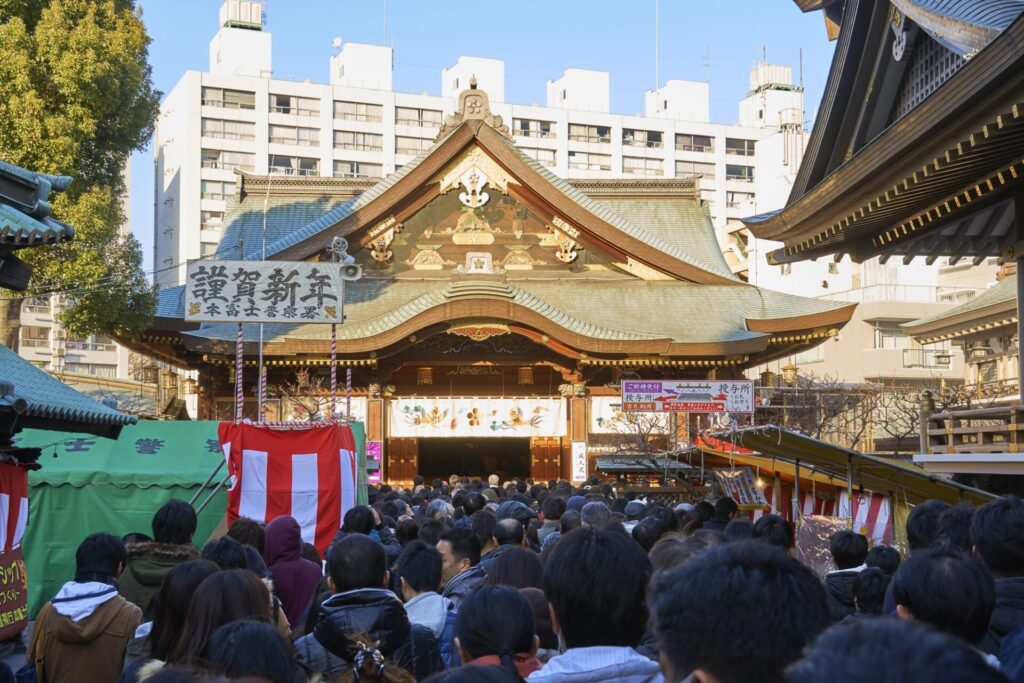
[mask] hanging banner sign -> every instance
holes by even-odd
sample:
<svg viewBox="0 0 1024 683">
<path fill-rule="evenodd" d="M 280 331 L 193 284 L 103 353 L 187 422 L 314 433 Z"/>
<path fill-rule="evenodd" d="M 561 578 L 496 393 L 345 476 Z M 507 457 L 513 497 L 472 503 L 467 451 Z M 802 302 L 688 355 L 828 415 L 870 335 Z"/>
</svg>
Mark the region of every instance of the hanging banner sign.
<svg viewBox="0 0 1024 683">
<path fill-rule="evenodd" d="M 223 261 L 198 260 L 188 262 L 185 297 L 185 320 L 200 322 L 229 322 L 342 323 L 344 318 L 342 308 L 345 270 L 359 267 L 325 262 Z"/>
<path fill-rule="evenodd" d="M 0 638 L 5 639 L 12 638 L 25 629 L 28 623 L 27 596 L 27 581 L 21 547 L 11 550 L 0 554 Z"/>
<path fill-rule="evenodd" d="M 749 380 L 735 381 L 693 380 L 663 381 L 625 381 L 621 383 L 623 412 L 687 412 L 708 413 L 731 412 L 753 412 L 753 382 Z"/>
<path fill-rule="evenodd" d="M 587 444 L 583 441 L 573 441 L 571 447 L 571 461 L 572 479 L 573 483 L 579 483 L 584 482 L 588 479 Z"/>
<path fill-rule="evenodd" d="M 756 486 L 756 478 L 751 468 L 744 467 L 729 470 L 719 469 L 713 471 L 727 496 L 731 498 L 742 508 L 747 509 L 758 508 L 767 509 L 769 506 L 765 498 L 763 491 Z"/>
<path fill-rule="evenodd" d="M 648 434 L 670 434 L 672 415 L 648 413 L 627 413 L 622 408 L 622 398 L 614 396 L 594 396 L 590 399 L 590 434 L 621 434 L 625 435 Z"/>
<path fill-rule="evenodd" d="M 522 437 L 562 436 L 567 433 L 565 400 L 560 398 L 399 398 L 390 402 L 390 422 L 389 437 Z"/>
</svg>

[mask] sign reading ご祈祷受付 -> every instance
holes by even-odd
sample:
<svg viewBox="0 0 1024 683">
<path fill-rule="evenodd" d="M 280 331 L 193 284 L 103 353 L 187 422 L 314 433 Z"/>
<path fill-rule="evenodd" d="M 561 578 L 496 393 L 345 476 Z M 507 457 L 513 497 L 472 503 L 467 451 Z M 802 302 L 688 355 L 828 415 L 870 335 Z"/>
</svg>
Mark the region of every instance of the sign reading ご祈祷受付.
<svg viewBox="0 0 1024 683">
<path fill-rule="evenodd" d="M 732 412 L 753 412 L 753 382 L 748 380 L 739 381 L 693 380 L 650 380 L 622 381 L 621 386 L 622 408 L 623 412 L 688 412 L 709 413 Z"/>
<path fill-rule="evenodd" d="M 189 263 L 187 269 L 185 300 L 185 319 L 189 321 L 214 322 L 342 323 L 344 318 L 342 306 L 346 266 L 338 263 L 322 262 L 224 261 L 198 260 Z"/>
</svg>

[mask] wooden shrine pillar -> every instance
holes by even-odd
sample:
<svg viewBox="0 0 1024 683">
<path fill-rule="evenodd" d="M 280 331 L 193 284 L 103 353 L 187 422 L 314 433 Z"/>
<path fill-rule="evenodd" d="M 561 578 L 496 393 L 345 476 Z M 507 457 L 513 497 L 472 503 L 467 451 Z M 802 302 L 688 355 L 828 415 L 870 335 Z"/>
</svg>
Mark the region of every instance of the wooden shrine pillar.
<svg viewBox="0 0 1024 683">
<path fill-rule="evenodd" d="M 387 463 L 389 455 L 385 442 L 384 418 L 384 410 L 383 399 L 367 397 L 367 412 L 365 428 L 365 438 L 367 443 L 374 441 L 383 443 L 380 466 L 381 481 L 385 481 L 390 474 L 387 468 Z"/>
<path fill-rule="evenodd" d="M 573 397 L 568 399 L 569 403 L 569 441 L 568 456 L 561 459 L 560 477 L 572 482 L 572 442 L 587 442 L 587 409 L 588 399 L 583 397 Z M 587 470 L 589 476 L 590 468 L 588 461 Z"/>
</svg>

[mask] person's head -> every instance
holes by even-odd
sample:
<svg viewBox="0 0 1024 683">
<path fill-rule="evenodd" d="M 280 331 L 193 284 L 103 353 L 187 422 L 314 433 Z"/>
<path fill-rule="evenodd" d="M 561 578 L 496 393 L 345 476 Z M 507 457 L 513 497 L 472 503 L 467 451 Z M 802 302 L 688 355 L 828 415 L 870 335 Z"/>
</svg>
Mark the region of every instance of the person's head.
<svg viewBox="0 0 1024 683">
<path fill-rule="evenodd" d="M 646 505 L 642 502 L 638 500 L 634 500 L 626 503 L 624 506 L 622 511 L 626 520 L 629 521 L 637 521 L 643 518 L 646 512 Z"/>
<path fill-rule="evenodd" d="M 938 522 L 940 515 L 951 506 L 943 501 L 935 500 L 929 500 L 915 507 L 908 516 L 906 526 L 908 546 L 911 553 L 928 548 L 933 544 L 937 537 Z"/>
<path fill-rule="evenodd" d="M 245 570 L 231 570 L 214 573 L 203 580 L 193 594 L 185 619 L 185 624 L 176 643 L 172 647 L 167 661 L 172 664 L 197 664 L 203 649 L 213 632 L 222 625 L 239 620 L 253 620 L 270 622 L 271 616 L 271 599 L 266 585 L 252 572 Z"/>
<path fill-rule="evenodd" d="M 427 518 L 435 519 L 446 518 L 450 518 L 454 516 L 455 509 L 452 504 L 441 498 L 436 498 L 428 504 L 425 514 Z"/>
<path fill-rule="evenodd" d="M 121 572 L 127 559 L 127 552 L 124 544 L 120 538 L 106 533 L 94 533 L 87 537 L 81 542 L 76 551 L 76 566 L 75 581 L 80 582 L 96 581 L 104 583 L 113 583 Z"/>
<path fill-rule="evenodd" d="M 552 521 L 558 521 L 566 510 L 566 503 L 565 499 L 550 494 L 544 501 L 541 507 L 541 511 L 545 522 Z"/>
<path fill-rule="evenodd" d="M 341 531 L 347 533 L 357 533 L 365 535 L 369 535 L 376 525 L 376 521 L 372 509 L 364 505 L 358 505 L 346 511 L 342 522 Z"/>
<path fill-rule="evenodd" d="M 154 541 L 158 543 L 181 545 L 191 544 L 197 525 L 197 516 L 192 506 L 182 500 L 172 499 L 162 505 L 155 514 L 152 520 L 152 528 Z"/>
<path fill-rule="evenodd" d="M 877 545 L 871 548 L 868 552 L 865 563 L 869 567 L 876 567 L 880 569 L 888 576 L 892 576 L 900 565 L 901 559 L 900 553 L 897 549 L 890 546 Z"/>
<path fill-rule="evenodd" d="M 151 630 L 147 640 L 150 656 L 156 659 L 166 660 L 171 648 L 183 628 L 192 598 L 199 585 L 207 578 L 220 570 L 215 563 L 204 559 L 188 561 L 173 567 L 165 576 L 153 604 L 154 613 Z"/>
<path fill-rule="evenodd" d="M 694 509 L 690 512 L 698 521 L 701 526 L 708 521 L 714 516 L 715 506 L 707 500 L 702 500 L 695 504 Z"/>
<path fill-rule="evenodd" d="M 525 531 L 522 523 L 513 518 L 506 518 L 497 522 L 494 529 L 493 536 L 494 541 L 498 546 L 509 545 L 520 545 L 524 542 Z"/>
<path fill-rule="evenodd" d="M 417 538 L 429 545 L 436 546 L 442 535 L 450 528 L 441 522 L 434 520 L 426 520 L 420 525 Z"/>
<path fill-rule="evenodd" d="M 444 671 L 425 679 L 424 683 L 520 683 L 522 679 L 517 675 L 500 666 L 484 665 L 476 665 L 472 666 L 464 666 Z"/>
<path fill-rule="evenodd" d="M 270 624 L 247 620 L 242 620 L 225 624 L 214 631 L 202 652 L 203 667 L 214 673 L 224 675 L 234 680 L 246 676 L 259 677 L 273 683 L 299 683 L 297 665 L 291 644 Z"/>
<path fill-rule="evenodd" d="M 504 502 L 499 505 L 496 511 L 496 518 L 499 522 L 508 518 L 513 518 L 519 521 L 524 527 L 532 521 L 536 519 L 536 514 L 530 506 L 528 496 L 521 494 L 516 494 L 517 498 L 521 496 L 521 499 L 511 499 Z"/>
<path fill-rule="evenodd" d="M 517 589 L 529 587 L 542 588 L 543 584 L 543 567 L 539 555 L 526 547 L 520 545 L 511 547 L 502 552 L 495 560 L 487 574 L 485 583 L 492 585 L 506 585 Z"/>
<path fill-rule="evenodd" d="M 535 621 L 535 632 L 539 640 L 539 647 L 549 650 L 556 650 L 558 646 L 558 639 L 552 627 L 550 604 L 542 589 L 527 587 L 519 590 L 529 603 L 533 612 Z"/>
<path fill-rule="evenodd" d="M 479 540 L 472 530 L 464 527 L 450 529 L 444 534 L 436 546 L 442 558 L 442 581 L 445 585 L 454 577 L 479 563 L 481 554 L 481 545 Z"/>
<path fill-rule="evenodd" d="M 985 565 L 964 553 L 940 547 L 914 553 L 902 563 L 892 578 L 892 593 L 897 606 L 897 613 L 901 618 L 918 620 L 939 630 L 961 638 L 971 645 L 977 645 L 987 632 L 995 604 L 995 584 L 991 574 Z"/>
<path fill-rule="evenodd" d="M 666 680 L 677 681 L 692 672 L 694 683 L 742 683 L 748 681 L 775 683 L 781 681 L 784 668 L 799 658 L 802 649 L 830 624 L 826 594 L 821 582 L 810 569 L 781 551 L 758 541 L 749 540 L 723 544 L 708 549 L 696 560 L 657 575 L 650 588 L 652 619 Z"/>
<path fill-rule="evenodd" d="M 970 529 L 975 508 L 968 503 L 960 503 L 945 510 L 940 514 L 936 529 L 936 544 L 941 544 L 945 547 L 957 550 L 961 552 L 970 553 L 972 548 L 971 535 Z"/>
<path fill-rule="evenodd" d="M 631 531 L 632 538 L 640 545 L 645 552 L 649 552 L 662 536 L 668 533 L 668 529 L 662 521 L 656 517 L 647 517 L 636 524 Z"/>
<path fill-rule="evenodd" d="M 803 658 L 788 668 L 785 675 L 786 683 L 930 683 L 937 681 L 969 681 L 973 683 L 1007 683 L 1008 679 L 970 647 L 957 639 L 912 622 L 892 619 L 873 619 L 835 626 L 827 631 L 805 651 Z"/>
<path fill-rule="evenodd" d="M 227 535 L 232 538 L 243 544 L 254 548 L 262 555 L 264 551 L 265 534 L 263 525 L 257 521 L 253 519 L 245 517 L 238 517 L 231 525 L 228 529 Z"/>
<path fill-rule="evenodd" d="M 699 530 L 694 535 L 686 536 L 681 533 L 669 533 L 662 536 L 649 552 L 649 558 L 652 564 L 652 569 L 654 573 L 668 570 L 680 565 L 699 555 L 708 548 L 723 542 L 722 536 L 716 533 Z"/>
<path fill-rule="evenodd" d="M 582 525 L 581 517 L 579 512 L 575 510 L 567 510 L 561 517 L 559 521 L 560 523 L 559 528 L 560 534 L 564 535 L 575 529 L 580 528 Z"/>
<path fill-rule="evenodd" d="M 203 558 L 213 562 L 222 570 L 235 569 L 248 569 L 248 564 L 244 546 L 236 540 L 225 535 L 219 539 L 208 542 L 203 548 L 201 554 Z"/>
<path fill-rule="evenodd" d="M 727 496 L 723 496 L 716 501 L 714 505 L 714 511 L 713 518 L 718 521 L 729 521 L 734 518 L 738 511 L 738 504 L 731 498 Z"/>
<path fill-rule="evenodd" d="M 580 528 L 560 538 L 546 561 L 544 577 L 544 591 L 551 603 L 555 622 L 553 626 L 567 647 L 612 646 L 636 647 L 642 636 L 647 615 L 644 595 L 652 568 L 643 550 L 622 531 L 614 528 L 604 529 Z"/>
<path fill-rule="evenodd" d="M 460 603 L 455 622 L 454 642 L 464 664 L 486 656 L 499 656 L 502 665 L 512 673 L 516 672 L 514 657 L 518 654 L 534 654 L 538 648 L 533 611 L 527 599 L 516 589 L 506 586 L 494 586 L 484 585 L 469 593 Z"/>
<path fill-rule="evenodd" d="M 470 492 L 465 498 L 462 507 L 465 516 L 470 517 L 476 512 L 484 508 L 487 501 L 479 492 Z"/>
<path fill-rule="evenodd" d="M 853 593 L 857 610 L 862 613 L 880 615 L 882 613 L 886 591 L 890 578 L 884 571 L 876 567 L 869 567 L 856 574 L 853 586 Z"/>
<path fill-rule="evenodd" d="M 122 541 L 126 546 L 150 542 L 154 539 L 140 532 L 131 532 L 126 534 L 122 537 Z"/>
<path fill-rule="evenodd" d="M 725 541 L 731 542 L 750 539 L 753 535 L 753 525 L 748 519 L 734 519 L 727 524 L 723 531 L 723 537 Z"/>
<path fill-rule="evenodd" d="M 388 582 L 387 559 L 383 546 L 378 542 L 364 535 L 355 533 L 346 536 L 332 545 L 328 550 L 327 561 L 328 584 L 332 593 L 339 593 L 364 588 L 377 588 L 386 587 Z"/>
<path fill-rule="evenodd" d="M 868 542 L 865 536 L 849 530 L 841 530 L 832 535 L 829 545 L 829 550 L 837 569 L 841 570 L 854 568 L 863 565 L 868 552 Z"/>
<path fill-rule="evenodd" d="M 645 518 L 654 518 L 660 520 L 665 526 L 668 531 L 674 531 L 678 530 L 679 524 L 679 520 L 674 510 L 661 505 L 652 505 L 645 511 Z"/>
<path fill-rule="evenodd" d="M 594 528 L 604 528 L 610 525 L 614 520 L 610 509 L 603 501 L 594 501 L 586 504 L 580 512 L 581 522 L 584 526 Z"/>
<path fill-rule="evenodd" d="M 407 544 L 403 549 L 395 565 L 395 571 L 400 578 L 402 594 L 406 601 L 422 593 L 438 591 L 441 587 L 442 567 L 442 558 L 437 549 L 428 545 L 422 541 L 416 540 Z"/>
<path fill-rule="evenodd" d="M 310 543 L 303 543 L 301 551 L 301 557 L 315 564 L 319 567 L 322 566 L 322 557 L 314 544 Z"/>
<path fill-rule="evenodd" d="M 476 536 L 482 549 L 492 542 L 497 522 L 497 518 L 490 510 L 484 509 L 474 514 L 470 519 L 470 528 Z"/>
<path fill-rule="evenodd" d="M 1024 575 L 1024 503 L 1017 496 L 1004 496 L 978 508 L 975 512 L 971 527 L 971 536 L 974 553 L 999 577 L 1011 577 Z"/>
<path fill-rule="evenodd" d="M 795 540 L 795 536 L 792 523 L 777 514 L 767 514 L 762 516 L 754 523 L 753 538 L 773 545 L 786 552 L 793 548 Z"/>
</svg>

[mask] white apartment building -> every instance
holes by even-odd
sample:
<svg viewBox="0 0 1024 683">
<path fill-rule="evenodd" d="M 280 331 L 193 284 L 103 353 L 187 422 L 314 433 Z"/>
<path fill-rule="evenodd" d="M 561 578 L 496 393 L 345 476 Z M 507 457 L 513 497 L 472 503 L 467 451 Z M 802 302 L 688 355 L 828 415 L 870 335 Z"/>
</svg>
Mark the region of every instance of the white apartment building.
<svg viewBox="0 0 1024 683">
<path fill-rule="evenodd" d="M 328 83 L 299 82 L 272 78 L 271 35 L 266 29 L 261 3 L 227 0 L 220 9 L 220 27 L 210 44 L 209 71 L 187 71 L 163 101 L 156 130 L 155 161 L 154 271 L 157 284 L 167 286 L 182 283 L 187 260 L 213 255 L 218 245 L 227 204 L 235 189 L 236 173 L 384 178 L 432 144 L 446 115 L 453 111 L 458 95 L 475 76 L 479 88 L 488 92 L 492 109 L 511 127 L 518 145 L 560 176 L 570 178 L 670 177 L 701 176 L 701 191 L 734 271 L 746 276 L 748 239 L 738 219 L 756 212 L 757 205 L 776 207 L 784 203 L 803 151 L 803 88 L 793 84 L 791 68 L 759 63 L 752 72 L 750 93 L 740 104 L 737 125 L 710 123 L 709 84 L 675 79 L 645 95 L 643 115 L 610 114 L 610 81 L 608 72 L 571 68 L 547 84 L 547 105 L 506 103 L 503 61 L 465 56 L 441 73 L 440 95 L 394 92 L 392 48 L 337 41 Z"/>
</svg>

